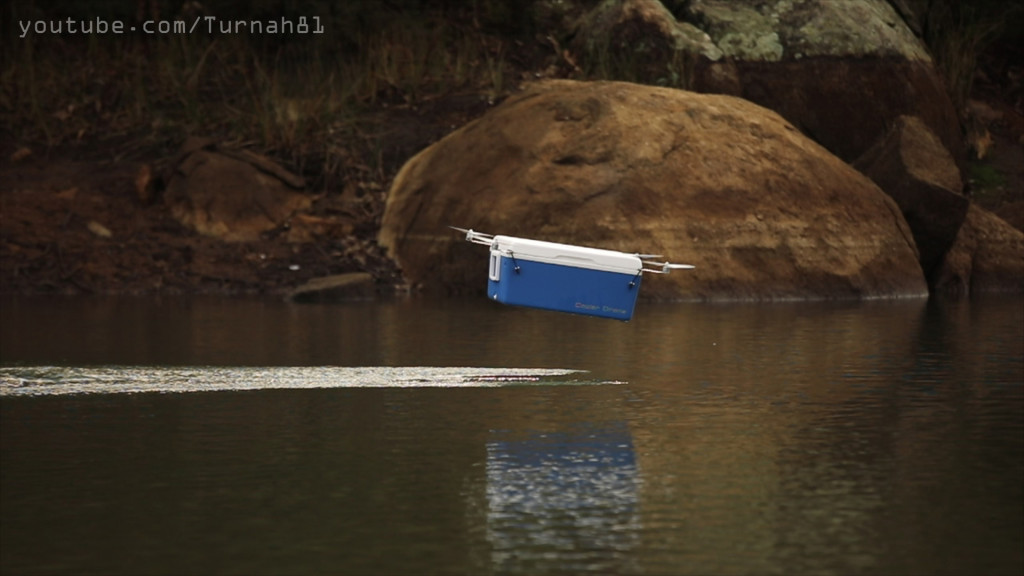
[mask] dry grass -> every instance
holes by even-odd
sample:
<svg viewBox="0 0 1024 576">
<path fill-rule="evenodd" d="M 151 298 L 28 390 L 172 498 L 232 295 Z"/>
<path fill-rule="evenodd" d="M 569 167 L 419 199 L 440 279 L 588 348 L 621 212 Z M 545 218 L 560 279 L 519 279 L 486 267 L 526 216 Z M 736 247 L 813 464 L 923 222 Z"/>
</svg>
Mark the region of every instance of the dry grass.
<svg viewBox="0 0 1024 576">
<path fill-rule="evenodd" d="M 926 41 L 946 80 L 951 97 L 959 110 L 963 111 L 972 90 L 980 56 L 1002 33 L 1008 18 L 1021 8 L 1010 3 L 996 8 L 989 6 L 984 10 L 970 3 L 963 3 L 953 0 L 943 0 L 933 3 L 928 18 Z"/>
<path fill-rule="evenodd" d="M 443 22 L 395 21 L 383 28 L 356 38 L 356 46 L 342 56 L 314 43 L 268 51 L 239 36 L 154 36 L 115 41 L 101 37 L 66 39 L 50 36 L 17 41 L 3 60 L 0 75 L 0 116 L 16 140 L 54 146 L 69 142 L 129 138 L 143 147 L 182 141 L 187 135 L 202 134 L 297 158 L 317 157 L 329 171 L 343 152 L 337 143 L 366 131 L 361 119 L 367 111 L 385 106 L 413 106 L 424 100 L 462 89 L 497 96 L 507 89 L 505 54 L 500 41 L 476 31 L 461 29 Z"/>
</svg>

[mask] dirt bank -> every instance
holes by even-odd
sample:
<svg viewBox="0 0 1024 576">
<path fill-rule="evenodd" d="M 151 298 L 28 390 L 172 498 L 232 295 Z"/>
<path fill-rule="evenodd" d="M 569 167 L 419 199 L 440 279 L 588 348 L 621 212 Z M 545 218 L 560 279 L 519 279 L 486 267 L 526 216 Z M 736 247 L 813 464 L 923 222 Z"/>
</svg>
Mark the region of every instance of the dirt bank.
<svg viewBox="0 0 1024 576">
<path fill-rule="evenodd" d="M 256 242 L 228 243 L 191 232 L 174 220 L 159 199 L 144 203 L 137 193 L 137 178 L 162 158 L 140 157 L 129 160 L 113 160 L 116 150 L 75 147 L 33 154 L 0 167 L 2 227 L 0 238 L 0 290 L 5 293 L 118 294 L 245 293 L 280 294 L 314 277 L 353 271 L 369 271 L 386 287 L 398 280 L 397 272 L 372 241 L 373 211 L 366 214 L 358 235 L 301 243 L 286 241 L 287 229 L 274 230 Z M 4 150 L 7 159 L 15 152 Z"/>
</svg>

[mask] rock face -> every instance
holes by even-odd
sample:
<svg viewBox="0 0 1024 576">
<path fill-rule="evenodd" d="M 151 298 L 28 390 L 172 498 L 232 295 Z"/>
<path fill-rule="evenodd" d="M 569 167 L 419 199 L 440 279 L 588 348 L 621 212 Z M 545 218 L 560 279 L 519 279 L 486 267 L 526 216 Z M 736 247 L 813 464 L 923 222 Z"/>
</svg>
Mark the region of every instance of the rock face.
<svg viewBox="0 0 1024 576">
<path fill-rule="evenodd" d="M 290 173 L 268 159 L 246 151 L 236 151 L 219 148 L 207 141 L 193 139 L 185 143 L 169 179 L 164 199 L 171 212 L 178 221 L 204 235 L 217 237 L 227 241 L 257 241 L 261 233 L 278 227 L 296 212 L 308 209 L 312 199 L 301 191 L 305 182 L 299 177 Z"/>
<path fill-rule="evenodd" d="M 887 128 L 900 115 L 913 114 L 924 120 L 962 168 L 965 156 L 957 113 L 937 70 L 922 43 L 907 24 L 920 25 L 912 10 L 918 2 L 902 2 L 903 17 L 885 0 L 836 1 L 832 0 L 701 0 L 663 3 L 677 9 L 670 13 L 658 0 L 626 0 L 599 4 L 582 22 L 574 44 L 576 52 L 591 52 L 594 46 L 616 47 L 619 60 L 637 59 L 639 82 L 682 87 L 693 91 L 737 95 L 780 113 L 797 128 L 849 163 L 857 159 L 886 132 Z"/>
<path fill-rule="evenodd" d="M 635 68 L 639 65 L 641 69 L 633 72 L 655 81 L 669 73 L 672 61 L 679 53 L 700 55 L 712 61 L 718 61 L 724 54 L 714 43 L 709 35 L 690 23 L 678 20 L 659 0 L 624 0 L 620 2 L 602 2 L 581 19 L 580 32 L 575 36 L 572 46 L 574 51 L 599 60 L 603 57 L 620 57 L 630 52 L 641 55 L 649 62 L 630 58 L 628 65 Z M 603 65 L 612 65 L 606 61 Z"/>
<path fill-rule="evenodd" d="M 797 59 L 822 56 L 875 57 L 891 56 L 915 60 L 929 60 L 926 50 L 890 4 L 884 0 L 863 0 L 855 2 L 837 2 L 829 0 L 693 0 L 686 5 L 684 13 L 698 22 L 728 57 L 744 60 L 780 61 L 785 58 Z"/>
<path fill-rule="evenodd" d="M 944 257 L 934 274 L 934 291 L 941 294 L 962 297 L 987 293 L 1024 293 L 1024 234 L 993 214 L 972 204 L 952 247 Z"/>
<path fill-rule="evenodd" d="M 901 116 L 887 134 L 853 165 L 874 181 L 897 202 L 914 235 L 923 270 L 929 276 L 952 245 L 967 215 L 969 200 L 961 194 L 962 184 L 959 172 L 952 158 L 942 144 L 921 120 L 915 117 Z"/>
<path fill-rule="evenodd" d="M 918 296 L 928 293 L 911 233 L 895 203 L 867 178 L 800 133 L 777 114 L 737 98 L 615 82 L 587 83 L 553 81 L 537 84 L 416 155 L 398 173 L 385 208 L 379 242 L 402 267 L 407 280 L 429 292 L 453 293 L 482 292 L 486 281 L 486 250 L 463 240 L 447 226 L 625 251 L 663 254 L 672 261 L 697 265 L 697 269 L 647 279 L 641 295 L 661 299 L 762 299 Z"/>
</svg>

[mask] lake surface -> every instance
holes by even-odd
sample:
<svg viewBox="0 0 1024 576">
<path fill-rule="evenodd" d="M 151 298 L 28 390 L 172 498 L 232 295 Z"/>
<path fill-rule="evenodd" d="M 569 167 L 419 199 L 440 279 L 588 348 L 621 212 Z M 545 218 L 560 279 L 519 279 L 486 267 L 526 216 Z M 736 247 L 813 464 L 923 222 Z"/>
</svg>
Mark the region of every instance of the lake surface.
<svg viewBox="0 0 1024 576">
<path fill-rule="evenodd" d="M 1024 574 L 1024 302 L 1020 299 L 768 304 L 639 304 L 632 323 L 505 307 L 483 300 L 404 300 L 303 306 L 258 299 L 135 299 L 5 298 L 0 304 L 0 574 L 695 574 Z"/>
</svg>

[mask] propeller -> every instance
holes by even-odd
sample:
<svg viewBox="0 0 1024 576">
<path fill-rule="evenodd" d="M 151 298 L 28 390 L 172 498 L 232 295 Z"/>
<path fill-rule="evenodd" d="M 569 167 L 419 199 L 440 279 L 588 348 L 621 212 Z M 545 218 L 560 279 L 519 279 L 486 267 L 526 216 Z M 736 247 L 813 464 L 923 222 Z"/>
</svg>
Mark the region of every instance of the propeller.
<svg viewBox="0 0 1024 576">
<path fill-rule="evenodd" d="M 493 240 L 493 235 L 476 232 L 471 229 L 460 228 L 453 226 L 448 227 L 452 229 L 464 233 L 466 240 L 475 243 L 485 245 L 490 245 Z"/>
<path fill-rule="evenodd" d="M 694 269 L 696 266 L 685 264 L 681 264 L 666 262 L 657 262 L 645 261 L 642 263 L 646 266 L 655 266 L 659 268 L 643 268 L 642 271 L 647 272 L 663 274 L 668 274 L 671 270 L 686 269 Z"/>
</svg>

